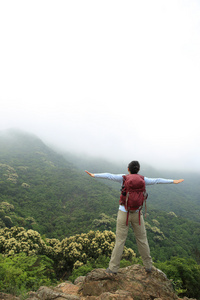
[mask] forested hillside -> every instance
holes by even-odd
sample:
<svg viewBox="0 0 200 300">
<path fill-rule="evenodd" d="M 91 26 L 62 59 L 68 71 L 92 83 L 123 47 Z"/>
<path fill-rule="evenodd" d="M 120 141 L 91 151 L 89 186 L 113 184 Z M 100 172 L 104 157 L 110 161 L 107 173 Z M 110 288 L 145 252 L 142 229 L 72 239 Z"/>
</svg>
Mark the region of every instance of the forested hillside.
<svg viewBox="0 0 200 300">
<path fill-rule="evenodd" d="M 118 210 L 118 201 L 120 193 L 120 188 L 119 184 L 108 186 L 112 183 L 101 180 L 93 179 L 86 174 L 83 169 L 100 172 L 104 170 L 116 173 L 123 173 L 127 169 L 104 161 L 78 159 L 72 155 L 67 159 L 46 146 L 40 139 L 34 136 L 20 132 L 10 131 L 9 134 L 2 133 L 0 137 L 0 227 L 22 226 L 27 229 L 32 229 L 49 238 L 55 238 L 62 239 L 69 236 L 91 230 L 111 230 L 115 232 L 116 215 Z M 195 184 L 196 176 L 191 181 L 189 174 L 182 185 L 152 186 L 148 187 L 149 196 L 147 204 L 148 210 L 147 226 L 153 255 L 156 259 L 163 259 L 177 254 L 181 256 L 192 256 L 199 261 L 199 248 L 200 244 L 199 235 L 199 216 L 200 212 L 198 199 L 199 187 Z M 132 231 L 130 229 L 127 245 L 137 252 Z M 156 171 L 150 167 L 141 165 L 148 177 L 155 177 Z M 167 214 L 158 210 L 159 209 L 166 210 Z M 168 177 L 166 173 L 161 177 Z"/>
<path fill-rule="evenodd" d="M 10 131 L 6 133 L 0 133 L 0 230 L 0 254 L 0 265 L 5 272 L 0 273 L 0 282 L 5 287 L 7 272 L 13 273 L 12 269 L 7 270 L 7 261 L 18 269 L 17 261 L 26 261 L 21 253 L 37 255 L 44 255 L 48 257 L 39 257 L 27 258 L 27 263 L 25 268 L 39 260 L 41 268 L 50 264 L 56 277 L 64 276 L 66 267 L 68 276 L 74 270 L 84 264 L 83 272 L 97 266 L 103 266 L 108 263 L 108 255 L 102 251 L 108 248 L 110 253 L 113 246 L 116 221 L 120 191 L 120 185 L 91 178 L 85 173 L 84 168 L 94 172 L 101 172 L 126 173 L 126 168 L 101 160 L 80 159 L 72 154 L 62 155 L 48 147 L 38 137 L 22 132 Z M 199 179 L 198 175 L 184 174 L 188 176 L 180 176 L 173 174 L 173 178 L 183 177 L 186 181 L 181 185 L 153 186 L 148 188 L 149 195 L 146 225 L 151 252 L 154 262 L 163 262 L 177 256 L 187 260 L 191 258 L 195 259 L 196 263 L 200 263 L 199 187 L 197 183 Z M 141 165 L 146 177 L 165 177 L 170 178 L 167 173 L 161 172 L 157 175 L 152 167 Z M 88 259 L 84 260 L 85 242 L 91 234 L 99 244 L 88 250 Z M 134 250 L 139 258 L 133 233 L 130 228 L 126 244 L 127 248 Z M 44 282 L 54 280 L 45 273 L 41 273 Z M 107 241 L 107 237 L 112 237 L 112 243 Z M 63 249 L 60 253 L 59 245 L 63 245 Z M 12 259 L 8 256 L 20 254 Z M 130 257 L 132 264 L 134 255 L 132 253 Z M 101 236 L 101 232 L 108 230 Z M 167 263 L 163 268 L 167 267 Z"/>
<path fill-rule="evenodd" d="M 93 182 L 82 172 L 76 168 L 62 157 L 47 147 L 42 141 L 35 137 L 21 133 L 11 132 L 7 136 L 1 135 L 0 148 L 0 191 L 1 213 L 1 224 L 7 226 L 18 225 L 33 229 L 49 237 L 53 237 L 62 238 L 74 234 L 90 230 L 92 226 L 92 221 L 101 213 L 105 212 L 105 207 L 108 214 L 116 213 L 118 205 L 116 199 L 118 198 L 118 194 L 115 190 L 111 190 L 103 185 Z M 109 194 L 109 203 L 107 200 Z"/>
<path fill-rule="evenodd" d="M 140 162 L 141 167 L 140 174 L 147 177 L 154 178 L 162 177 L 160 178 L 178 179 L 183 178 L 185 182 L 180 185 L 164 185 L 148 186 L 147 188 L 149 195 L 148 202 L 148 206 L 160 210 L 168 212 L 173 211 L 178 215 L 196 222 L 200 222 L 200 169 L 198 174 L 186 171 L 170 171 L 159 169 L 161 170 L 156 169 L 151 166 L 144 163 Z M 71 162 L 82 171 L 86 169 L 94 173 L 103 172 L 107 172 L 116 174 L 127 173 L 127 166 L 129 161 L 120 162 L 118 163 L 110 162 L 104 159 L 84 156 L 84 157 L 65 152 L 67 153 L 62 153 L 65 158 Z M 113 182 L 100 180 L 107 185 L 119 191 L 119 184 Z M 134 156 L 132 160 L 137 159 Z"/>
</svg>

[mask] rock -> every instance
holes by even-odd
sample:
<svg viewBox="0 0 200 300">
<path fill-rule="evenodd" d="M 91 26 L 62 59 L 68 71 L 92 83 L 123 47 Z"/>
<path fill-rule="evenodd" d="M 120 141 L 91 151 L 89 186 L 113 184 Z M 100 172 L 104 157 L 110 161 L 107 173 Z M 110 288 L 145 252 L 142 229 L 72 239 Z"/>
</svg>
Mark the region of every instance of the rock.
<svg viewBox="0 0 200 300">
<path fill-rule="evenodd" d="M 75 285 L 77 285 L 81 283 L 85 280 L 85 276 L 80 276 L 77 278 L 76 279 L 74 282 Z"/>
<path fill-rule="evenodd" d="M 183 300 L 177 296 L 174 291 L 170 280 L 168 280 L 165 274 L 154 267 L 151 273 L 147 274 L 144 267 L 137 265 L 133 265 L 125 268 L 121 268 L 117 274 L 107 274 L 104 269 L 96 269 L 92 271 L 85 276 L 81 276 L 75 280 L 75 284 L 68 281 L 60 284 L 56 287 L 40 287 L 37 292 L 30 292 L 27 300 L 94 300 L 170 300 Z M 0 300 L 18 300 L 21 298 L 0 298 Z M 184 300 L 190 300 L 185 296 Z M 197 300 L 195 299 L 189 299 L 192 300 Z"/>
<path fill-rule="evenodd" d="M 179 298 L 179 300 L 198 300 L 195 298 L 196 299 L 192 298 L 189 298 L 185 297 L 183 298 Z"/>
<path fill-rule="evenodd" d="M 149 300 L 159 298 L 167 300 L 179 300 L 173 289 L 171 282 L 167 279 L 163 273 L 154 268 L 151 274 L 147 274 L 143 266 L 138 265 L 134 265 L 129 267 L 120 269 L 117 275 L 111 274 L 107 274 L 104 269 L 96 269 L 91 272 L 86 276 L 84 281 L 79 291 L 80 295 L 83 297 L 90 296 L 94 296 L 98 299 L 102 299 L 101 296 L 104 293 L 110 293 L 115 294 L 112 299 L 125 299 L 122 291 L 129 292 L 128 296 L 130 299 L 134 299 Z"/>
<path fill-rule="evenodd" d="M 100 300 L 111 300 L 109 299 L 116 300 L 133 300 L 133 298 L 131 292 L 121 290 L 117 290 L 117 291 L 113 293 L 107 292 L 100 295 L 97 299 Z"/>
<path fill-rule="evenodd" d="M 73 284 L 71 283 L 73 282 L 66 282 L 64 283 L 63 283 L 59 285 L 58 284 L 58 289 L 59 287 L 62 291 L 64 293 L 72 295 L 77 295 L 78 293 L 79 287 Z"/>
<path fill-rule="evenodd" d="M 20 298 L 13 295 L 8 294 L 0 292 L 0 300 L 20 300 Z"/>
<path fill-rule="evenodd" d="M 67 291 L 66 292 L 62 292 L 62 289 L 59 289 L 59 287 L 55 288 L 49 287 L 41 286 L 35 294 L 34 292 L 33 298 L 31 295 L 28 299 L 27 297 L 27 300 L 37 300 L 35 299 L 44 300 L 55 300 L 53 299 L 60 300 L 78 300 L 80 299 L 79 295 L 75 295 L 74 292 L 71 294 L 72 290 L 70 286 L 75 286 L 72 284 L 66 283 L 65 286 L 61 287 L 63 288 Z M 67 289 L 68 286 L 68 291 Z M 77 289 L 78 291 L 78 288 Z"/>
</svg>

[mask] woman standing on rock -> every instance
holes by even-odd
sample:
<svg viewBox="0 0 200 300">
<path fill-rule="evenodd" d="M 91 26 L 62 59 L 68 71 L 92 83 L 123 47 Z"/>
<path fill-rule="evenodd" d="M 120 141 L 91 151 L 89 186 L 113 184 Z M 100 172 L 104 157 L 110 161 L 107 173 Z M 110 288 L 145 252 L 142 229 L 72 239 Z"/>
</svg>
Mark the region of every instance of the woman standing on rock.
<svg viewBox="0 0 200 300">
<path fill-rule="evenodd" d="M 110 261 L 109 266 L 106 271 L 108 273 L 117 274 L 120 265 L 120 261 L 122 256 L 125 242 L 127 237 L 128 231 L 129 226 L 126 225 L 130 222 L 133 228 L 139 252 L 141 256 L 146 272 L 150 273 L 152 269 L 152 260 L 149 247 L 144 220 L 141 212 L 141 208 L 129 212 L 126 205 L 124 201 L 120 201 L 119 209 L 118 213 L 116 231 L 116 239 L 115 244 Z M 150 178 L 144 177 L 138 174 L 140 169 L 140 165 L 138 161 L 131 161 L 128 166 L 128 174 L 135 174 L 144 180 L 144 185 L 165 184 L 176 184 L 180 183 L 184 181 L 183 179 L 176 180 L 159 178 Z M 95 174 L 85 171 L 89 175 L 94 178 L 106 179 L 111 180 L 118 182 L 123 185 L 125 174 L 119 174 L 101 173 Z M 138 177 L 134 177 L 135 179 Z"/>
</svg>

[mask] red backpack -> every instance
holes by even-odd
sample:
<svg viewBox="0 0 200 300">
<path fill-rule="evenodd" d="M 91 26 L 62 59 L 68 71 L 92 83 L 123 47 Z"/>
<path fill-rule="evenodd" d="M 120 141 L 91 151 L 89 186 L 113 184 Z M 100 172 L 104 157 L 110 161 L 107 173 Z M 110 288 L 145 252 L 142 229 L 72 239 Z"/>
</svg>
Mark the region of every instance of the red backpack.
<svg viewBox="0 0 200 300">
<path fill-rule="evenodd" d="M 123 178 L 123 183 L 121 191 L 122 191 L 120 197 L 120 202 L 119 200 L 120 205 L 124 205 L 126 210 L 128 211 L 127 214 L 127 218 L 126 225 L 128 225 L 128 222 L 129 212 L 139 210 L 139 225 L 140 223 L 140 212 L 143 206 L 144 200 L 145 202 L 145 208 L 146 206 L 146 200 L 148 196 L 146 192 L 144 177 L 138 174 L 130 174 L 128 175 L 124 175 Z"/>
</svg>

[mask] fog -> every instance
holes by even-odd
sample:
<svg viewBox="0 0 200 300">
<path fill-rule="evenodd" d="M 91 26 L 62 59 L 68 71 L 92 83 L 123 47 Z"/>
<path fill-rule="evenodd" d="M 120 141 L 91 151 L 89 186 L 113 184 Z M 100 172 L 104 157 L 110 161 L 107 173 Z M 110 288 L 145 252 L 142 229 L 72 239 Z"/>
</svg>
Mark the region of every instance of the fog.
<svg viewBox="0 0 200 300">
<path fill-rule="evenodd" d="M 118 161 L 128 161 L 134 159 L 145 162 L 157 168 L 200 171 L 200 137 L 199 105 L 200 93 L 199 84 L 200 78 L 200 2 L 191 0 L 185 1 L 170 0 L 122 1 L 113 0 L 89 1 L 22 1 L 0 1 L 0 101 L 1 107 L 0 130 L 11 128 L 18 128 L 36 134 L 47 143 L 69 151 L 103 157 Z"/>
</svg>

